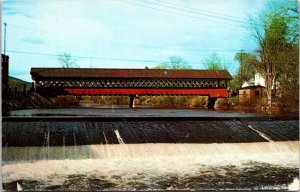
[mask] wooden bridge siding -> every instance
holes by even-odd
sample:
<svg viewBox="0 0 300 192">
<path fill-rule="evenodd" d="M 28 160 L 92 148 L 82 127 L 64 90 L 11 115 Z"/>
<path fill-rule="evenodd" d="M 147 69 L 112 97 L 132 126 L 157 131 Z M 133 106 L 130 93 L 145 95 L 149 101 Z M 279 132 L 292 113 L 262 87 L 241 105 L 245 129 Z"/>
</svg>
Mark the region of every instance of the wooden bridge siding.
<svg viewBox="0 0 300 192">
<path fill-rule="evenodd" d="M 36 84 L 36 91 L 45 96 L 48 97 L 59 95 L 144 95 L 199 95 L 208 96 L 216 98 L 228 96 L 227 89 L 227 82 L 232 79 L 231 75 L 225 70 L 192 70 L 140 69 L 109 69 L 71 68 L 32 68 L 31 73 L 32 77 Z"/>
<path fill-rule="evenodd" d="M 204 89 L 206 88 L 196 89 L 190 89 L 166 88 L 168 89 L 154 88 L 156 89 L 148 88 L 141 89 L 135 88 L 102 88 L 104 89 L 98 88 L 64 88 L 64 91 L 72 95 L 197 95 L 208 96 L 218 98 L 224 97 L 228 97 L 228 93 L 227 88 L 216 88 L 210 89 L 212 88 Z"/>
<path fill-rule="evenodd" d="M 227 81 L 224 79 L 173 79 L 141 78 L 136 78 L 138 79 L 132 78 L 125 79 L 117 78 L 105 78 L 101 79 L 93 78 L 95 79 L 85 78 L 75 78 L 71 79 L 65 78 L 45 78 L 41 79 L 36 80 L 37 87 L 53 87 L 76 88 L 180 88 L 213 88 L 218 87 L 223 88 L 227 87 Z"/>
</svg>

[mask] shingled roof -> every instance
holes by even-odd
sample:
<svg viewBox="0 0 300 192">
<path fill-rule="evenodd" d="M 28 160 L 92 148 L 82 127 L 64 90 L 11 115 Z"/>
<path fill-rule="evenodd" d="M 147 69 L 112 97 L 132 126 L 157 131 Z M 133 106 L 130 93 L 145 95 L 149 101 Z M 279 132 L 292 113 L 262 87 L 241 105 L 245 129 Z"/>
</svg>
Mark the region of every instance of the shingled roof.
<svg viewBox="0 0 300 192">
<path fill-rule="evenodd" d="M 32 79 L 51 78 L 79 78 L 77 77 L 86 78 L 164 78 L 187 79 L 223 79 L 228 80 L 232 79 L 232 78 L 228 71 L 224 70 L 180 70 L 158 69 L 125 69 L 91 68 L 31 68 L 30 74 L 32 75 Z"/>
</svg>

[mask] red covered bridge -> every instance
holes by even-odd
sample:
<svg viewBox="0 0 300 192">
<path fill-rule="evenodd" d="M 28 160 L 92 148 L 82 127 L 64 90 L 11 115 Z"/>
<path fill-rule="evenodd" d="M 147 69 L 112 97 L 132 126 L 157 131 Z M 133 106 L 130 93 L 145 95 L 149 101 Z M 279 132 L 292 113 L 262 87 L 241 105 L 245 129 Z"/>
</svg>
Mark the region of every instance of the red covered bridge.
<svg viewBox="0 0 300 192">
<path fill-rule="evenodd" d="M 199 95 L 208 96 L 212 98 L 228 97 L 227 86 L 227 82 L 232 79 L 231 75 L 225 70 L 178 70 L 156 69 L 111 69 L 89 68 L 32 68 L 30 73 L 35 83 L 36 90 L 41 94 L 49 97 L 59 95 L 126 95 L 130 96 L 141 95 Z"/>
</svg>

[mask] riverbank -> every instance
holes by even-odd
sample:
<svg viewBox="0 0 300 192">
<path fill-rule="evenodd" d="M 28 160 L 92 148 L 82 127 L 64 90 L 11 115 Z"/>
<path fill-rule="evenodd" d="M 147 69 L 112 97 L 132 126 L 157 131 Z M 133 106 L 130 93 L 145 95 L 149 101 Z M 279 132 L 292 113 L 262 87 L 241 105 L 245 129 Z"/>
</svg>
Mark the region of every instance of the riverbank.
<svg viewBox="0 0 300 192">
<path fill-rule="evenodd" d="M 2 100 L 2 109 L 3 115 L 5 115 L 9 114 L 10 111 L 28 109 L 34 109 L 51 108 L 55 108 L 55 105 L 51 102 L 46 99 L 40 95 L 34 92 L 30 92 L 32 93 L 29 93 L 22 98 L 10 100 Z"/>
<path fill-rule="evenodd" d="M 59 96 L 55 98 L 50 101 L 46 99 L 40 95 L 34 92 L 32 92 L 21 98 L 13 100 L 2 100 L 2 108 L 3 116 L 8 116 L 15 111 L 35 109 L 56 109 L 52 112 L 49 112 L 55 114 L 58 109 L 64 110 L 66 108 L 71 109 L 70 112 L 75 109 L 107 109 L 113 111 L 116 109 L 128 109 L 131 111 L 136 111 L 142 109 L 155 109 L 159 110 L 163 109 L 178 110 L 186 110 L 209 111 L 202 106 L 203 103 L 201 99 L 201 105 L 184 105 L 186 106 L 175 105 L 171 106 L 164 103 L 154 105 L 148 102 L 140 102 L 140 104 L 136 104 L 136 109 L 129 109 L 128 102 L 127 104 L 124 99 L 120 99 L 123 101 L 115 104 L 111 101 L 109 102 L 99 103 L 86 100 L 82 100 L 74 96 Z M 215 111 L 219 112 L 244 113 L 262 114 L 266 115 L 285 116 L 299 116 L 299 109 L 297 108 L 285 110 L 282 109 L 278 106 L 273 107 L 270 109 L 263 107 L 258 107 L 239 105 L 235 103 L 225 102 L 221 99 L 216 102 Z M 89 115 L 89 111 L 85 114 Z M 73 114 L 69 114 L 72 116 L 77 114 Z M 119 99 L 124 97 L 118 97 Z M 169 97 L 163 98 L 168 99 Z"/>
</svg>

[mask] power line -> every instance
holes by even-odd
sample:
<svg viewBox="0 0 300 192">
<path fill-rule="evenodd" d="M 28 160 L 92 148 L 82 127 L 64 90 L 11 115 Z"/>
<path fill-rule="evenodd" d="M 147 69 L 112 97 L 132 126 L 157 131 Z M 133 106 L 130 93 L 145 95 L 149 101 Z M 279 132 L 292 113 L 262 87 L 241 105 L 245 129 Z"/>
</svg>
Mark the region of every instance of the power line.
<svg viewBox="0 0 300 192">
<path fill-rule="evenodd" d="M 151 60 L 147 60 L 131 59 L 115 58 L 105 58 L 97 57 L 81 56 L 71 56 L 69 57 L 75 58 L 86 59 L 103 60 L 107 60 L 124 61 L 128 61 L 145 62 L 154 62 L 152 63 L 157 62 L 155 63 L 160 62 L 162 61 Z M 56 54 L 42 53 L 27 52 L 23 51 L 8 51 L 6 52 L 21 54 L 38 55 L 42 56 L 46 56 L 57 57 L 61 56 L 60 54 Z"/>
<path fill-rule="evenodd" d="M 253 22 L 253 20 L 251 19 L 238 17 L 230 15 L 222 14 L 214 12 L 208 11 L 203 10 L 190 7 L 179 4 L 177 4 L 173 2 L 166 2 L 159 0 L 153 0 L 159 2 L 164 6 L 170 5 L 178 9 L 181 9 L 187 12 L 189 11 L 195 14 L 204 15 L 208 17 L 215 17 L 226 20 L 229 20 L 233 22 L 243 23 L 248 22 L 246 23 Z M 247 26 L 243 26 L 245 25 L 241 26 L 239 27 L 241 27 L 249 29 L 251 27 Z M 262 24 L 257 23 L 257 25 L 264 27 Z M 150 1 L 151 3 L 151 0 L 143 0 L 146 1 Z M 154 3 L 153 1 L 152 4 Z M 165 4 L 167 5 L 164 5 Z M 190 10 L 187 10 L 188 9 Z"/>
<path fill-rule="evenodd" d="M 151 9 L 160 11 L 165 12 L 167 12 L 183 16 L 192 18 L 196 19 L 200 19 L 203 20 L 203 17 L 198 16 L 188 15 L 172 11 L 164 9 L 157 8 L 134 2 L 120 1 L 123 2 L 135 5 L 141 7 L 143 7 Z M 237 27 L 241 27 L 245 28 L 245 26 L 239 25 L 234 24 L 230 23 L 223 22 L 209 19 L 205 19 L 205 21 L 209 21 L 222 24 L 229 25 Z"/>
<path fill-rule="evenodd" d="M 239 23 L 243 23 L 245 22 L 240 19 L 234 18 L 235 17 L 221 16 L 216 14 L 208 13 L 203 13 L 203 11 L 200 11 L 196 9 L 192 9 L 188 7 L 182 6 L 175 4 L 175 6 L 170 3 L 164 3 L 166 4 L 161 3 L 157 3 L 152 1 L 144 0 L 137 0 L 139 1 L 147 4 L 156 5 L 159 7 L 164 7 L 168 9 L 183 11 L 183 12 L 195 14 L 200 15 L 207 17 L 209 17 L 226 20 Z M 159 2 L 161 2 L 160 0 Z M 195 11 L 196 10 L 198 11 Z"/>
<path fill-rule="evenodd" d="M 143 4 L 134 3 L 130 3 L 136 5 L 136 6 L 145 7 L 151 9 L 160 11 L 165 12 L 166 12 L 179 15 L 182 16 L 191 18 L 195 19 L 199 19 L 203 20 L 203 18 L 198 16 L 189 15 L 176 12 L 168 10 L 152 7 L 147 6 Z M 229 25 L 237 27 L 243 27 L 245 26 L 237 25 L 233 24 L 219 21 L 208 19 L 204 19 L 207 21 L 209 21 L 222 24 Z M 129 3 L 131 2 L 127 2 L 125 3 Z"/>
<path fill-rule="evenodd" d="M 168 63 L 168 61 L 151 60 L 133 59 L 115 58 L 106 58 L 96 57 L 84 56 L 80 56 L 70 55 L 71 58 L 85 59 L 100 60 L 110 60 L 117 61 L 136 62 L 153 63 Z M 57 54 L 43 53 L 30 52 L 22 51 L 14 51 L 11 50 L 7 51 L 7 52 L 19 54 L 36 55 L 42 56 L 57 57 L 61 56 L 61 54 Z M 188 63 L 186 64 L 195 65 L 203 65 L 203 63 L 200 63 L 194 62 L 192 63 Z M 230 62 L 231 63 L 226 62 L 228 63 L 221 63 L 224 64 L 233 64 Z"/>
<path fill-rule="evenodd" d="M 8 23 L 4 22 L 4 56 L 6 53 L 6 30 L 7 24 Z"/>
<path fill-rule="evenodd" d="M 159 0 L 154 0 L 165 4 L 170 4 L 178 7 L 182 7 L 187 9 L 194 10 L 198 12 L 203 12 L 208 14 L 209 15 L 215 15 L 219 17 L 226 18 L 231 18 L 235 20 L 246 21 L 251 21 L 251 20 L 243 18 L 237 17 L 230 15 L 222 14 L 214 12 L 198 9 L 186 6 L 179 4 L 177 4 L 173 2 L 166 2 Z"/>
</svg>

